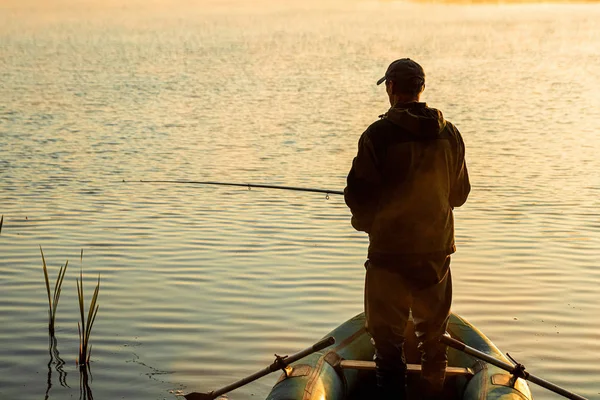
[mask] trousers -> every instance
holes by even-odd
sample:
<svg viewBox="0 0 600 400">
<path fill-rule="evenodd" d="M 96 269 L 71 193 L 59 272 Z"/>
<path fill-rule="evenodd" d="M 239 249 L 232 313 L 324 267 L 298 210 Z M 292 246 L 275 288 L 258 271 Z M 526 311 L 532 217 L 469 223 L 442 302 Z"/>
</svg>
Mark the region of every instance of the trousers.
<svg viewBox="0 0 600 400">
<path fill-rule="evenodd" d="M 401 399 L 405 397 L 405 381 L 406 363 L 403 349 L 405 329 L 411 312 L 421 353 L 422 378 L 427 384 L 427 388 L 433 391 L 441 391 L 445 377 L 445 371 L 447 363 L 447 347 L 439 342 L 439 337 L 445 333 L 449 319 L 452 297 L 452 285 L 450 267 L 450 255 L 418 259 L 406 259 L 393 263 L 378 264 L 369 259 L 365 264 L 366 270 L 364 299 L 366 327 L 374 342 L 377 380 L 380 399 Z"/>
</svg>

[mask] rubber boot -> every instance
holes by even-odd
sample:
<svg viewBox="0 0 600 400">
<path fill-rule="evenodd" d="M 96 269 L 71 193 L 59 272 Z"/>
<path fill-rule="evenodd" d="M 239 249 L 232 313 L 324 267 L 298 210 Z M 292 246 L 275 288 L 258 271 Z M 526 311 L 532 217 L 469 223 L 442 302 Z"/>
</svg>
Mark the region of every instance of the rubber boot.
<svg viewBox="0 0 600 400">
<path fill-rule="evenodd" d="M 422 364 L 421 379 L 421 386 L 423 390 L 424 399 L 436 399 L 443 393 L 446 371 L 447 361 L 438 361 L 432 362 L 430 361 Z"/>
<path fill-rule="evenodd" d="M 374 360 L 376 364 L 377 396 L 377 400 L 406 400 L 406 370 L 407 368 L 403 348 L 404 338 L 397 336 L 390 339 L 372 340 L 376 350 Z"/>
<path fill-rule="evenodd" d="M 378 367 L 376 370 L 377 388 L 377 400 L 406 400 L 407 396 L 406 391 L 406 370 L 386 370 Z"/>
</svg>

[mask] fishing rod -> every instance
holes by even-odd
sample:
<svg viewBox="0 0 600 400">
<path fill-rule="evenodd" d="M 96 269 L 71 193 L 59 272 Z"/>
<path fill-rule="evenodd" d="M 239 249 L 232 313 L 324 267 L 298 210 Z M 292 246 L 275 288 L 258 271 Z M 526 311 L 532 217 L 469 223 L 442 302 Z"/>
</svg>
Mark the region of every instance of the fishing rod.
<svg viewBox="0 0 600 400">
<path fill-rule="evenodd" d="M 309 188 L 285 186 L 269 185 L 261 184 L 220 182 L 210 181 L 198 181 L 176 180 L 139 180 L 140 183 L 157 183 L 191 185 L 211 185 L 230 186 L 245 187 L 249 189 L 254 188 L 262 188 L 273 189 L 308 192 L 323 193 L 329 196 L 329 194 L 344 195 L 343 191 L 330 190 L 324 189 Z M 138 181 L 127 181 L 123 180 L 124 183 L 130 183 L 132 182 L 137 183 Z"/>
</svg>

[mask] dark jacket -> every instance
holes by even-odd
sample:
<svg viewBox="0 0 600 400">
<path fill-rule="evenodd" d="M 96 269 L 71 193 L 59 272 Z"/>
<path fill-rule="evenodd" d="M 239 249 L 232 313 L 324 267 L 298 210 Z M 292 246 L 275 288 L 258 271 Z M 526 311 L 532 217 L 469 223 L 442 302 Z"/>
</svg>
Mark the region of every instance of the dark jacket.
<svg viewBox="0 0 600 400">
<path fill-rule="evenodd" d="M 377 121 L 370 125 L 360 138 L 358 145 L 358 153 L 347 178 L 347 186 L 344 191 L 346 204 L 351 208 L 353 228 L 369 233 L 369 258 L 373 261 L 415 256 L 448 255 L 455 251 L 453 214 L 452 209 L 465 203 L 470 191 L 470 184 L 465 159 L 465 149 L 462 137 L 456 127 L 444 119 L 440 111 L 429 107 L 424 103 L 409 103 L 393 107 Z"/>
</svg>

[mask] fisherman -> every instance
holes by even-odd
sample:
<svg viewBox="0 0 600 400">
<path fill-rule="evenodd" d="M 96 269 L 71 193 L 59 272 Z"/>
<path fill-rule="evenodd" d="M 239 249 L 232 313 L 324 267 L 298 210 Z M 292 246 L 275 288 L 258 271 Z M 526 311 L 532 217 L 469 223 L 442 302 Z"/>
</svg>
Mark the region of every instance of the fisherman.
<svg viewBox="0 0 600 400">
<path fill-rule="evenodd" d="M 403 348 L 405 329 L 411 312 L 422 357 L 421 380 L 428 396 L 435 396 L 442 391 L 447 363 L 446 346 L 439 343 L 439 337 L 445 333 L 450 312 L 452 293 L 450 266 L 450 255 L 455 252 L 453 209 L 464 204 L 471 189 L 465 159 L 465 146 L 459 130 L 442 116 L 441 112 L 419 101 L 425 86 L 425 72 L 418 63 L 408 58 L 393 61 L 377 85 L 384 82 L 391 107 L 380 119 L 369 126 L 359 139 L 357 155 L 353 161 L 344 192 L 346 202 L 352 213 L 351 223 L 356 230 L 368 233 L 369 243 L 364 294 L 366 327 L 375 345 L 376 377 L 380 400 L 405 399 L 406 363 Z"/>
</svg>

